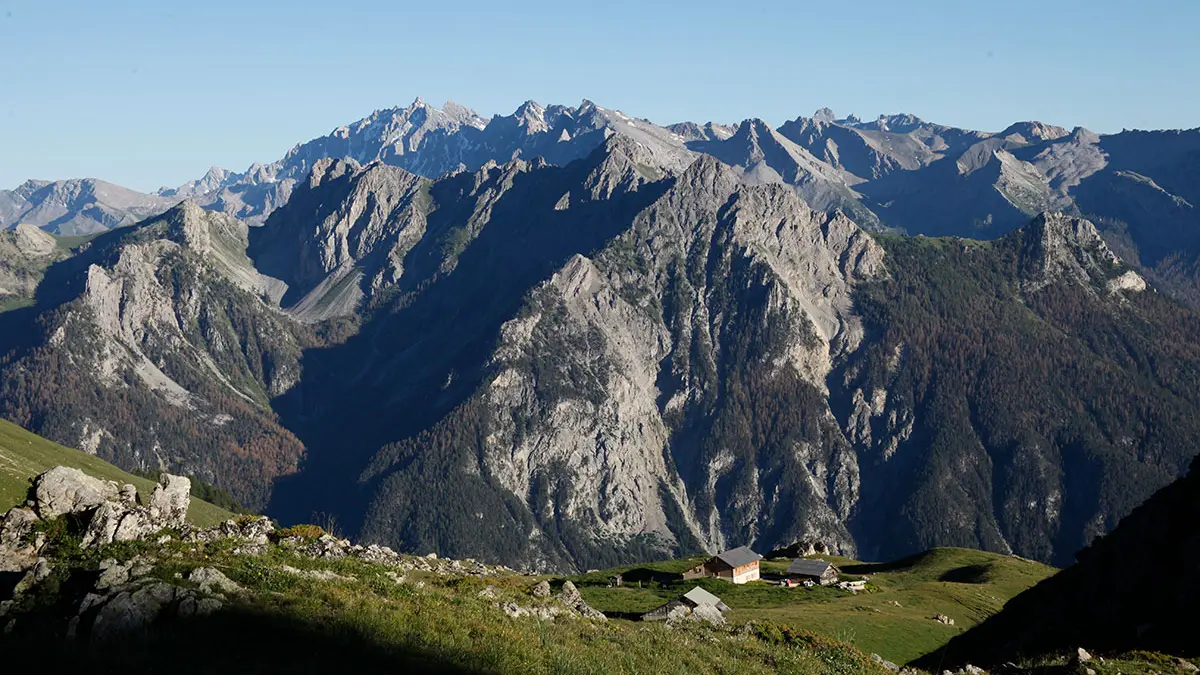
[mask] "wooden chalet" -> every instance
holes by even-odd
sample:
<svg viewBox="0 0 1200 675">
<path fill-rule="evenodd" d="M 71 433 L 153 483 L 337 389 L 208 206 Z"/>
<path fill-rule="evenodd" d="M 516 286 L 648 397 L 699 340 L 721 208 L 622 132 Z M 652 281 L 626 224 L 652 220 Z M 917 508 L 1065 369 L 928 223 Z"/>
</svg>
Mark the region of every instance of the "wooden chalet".
<svg viewBox="0 0 1200 675">
<path fill-rule="evenodd" d="M 759 562 L 763 557 L 747 547 L 743 546 L 720 553 L 702 564 L 683 572 L 683 579 L 690 579 L 712 577 L 723 579 L 736 584 L 741 584 L 760 579 Z"/>
</svg>

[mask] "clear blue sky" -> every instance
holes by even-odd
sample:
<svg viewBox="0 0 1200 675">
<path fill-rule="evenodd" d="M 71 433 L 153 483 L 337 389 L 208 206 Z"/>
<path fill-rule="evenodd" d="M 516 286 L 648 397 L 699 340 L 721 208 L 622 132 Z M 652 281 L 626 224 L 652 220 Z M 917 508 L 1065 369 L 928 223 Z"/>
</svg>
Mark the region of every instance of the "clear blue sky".
<svg viewBox="0 0 1200 675">
<path fill-rule="evenodd" d="M 437 105 L 450 98 L 487 115 L 510 112 L 527 98 L 546 103 L 576 103 L 582 98 L 663 124 L 683 120 L 734 122 L 752 115 L 776 124 L 824 106 L 865 117 L 904 110 L 936 122 L 992 130 L 1024 118 L 1112 133 L 1123 128 L 1192 128 L 1200 125 L 1200 0 L 990 1 L 859 0 L 855 3 L 733 0 L 571 2 L 564 0 L 410 2 L 340 1 L 0 0 L 0 188 L 11 188 L 28 178 L 97 177 L 145 191 L 199 177 L 212 164 L 243 171 L 252 161 L 272 162 L 294 145 L 383 108 L 407 104 L 418 95 Z"/>
</svg>

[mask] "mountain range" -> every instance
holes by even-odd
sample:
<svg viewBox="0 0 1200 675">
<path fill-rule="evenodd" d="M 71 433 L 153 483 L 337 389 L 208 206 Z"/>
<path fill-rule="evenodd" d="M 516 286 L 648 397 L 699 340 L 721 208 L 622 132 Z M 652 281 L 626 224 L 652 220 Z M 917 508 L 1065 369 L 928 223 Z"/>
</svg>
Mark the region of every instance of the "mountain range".
<svg viewBox="0 0 1200 675">
<path fill-rule="evenodd" d="M 132 470 L 167 469 L 203 480 L 288 523 L 323 518 L 368 541 L 537 569 L 579 569 L 746 544 L 768 551 L 804 538 L 862 558 L 892 558 L 941 545 L 977 547 L 1060 564 L 1188 467 L 1200 439 L 1200 370 L 1189 239 L 1200 132 L 1128 132 L 1107 137 L 1027 122 L 994 134 L 953 129 L 898 115 L 865 122 L 823 110 L 774 129 L 761 121 L 661 127 L 585 102 L 577 108 L 526 103 L 511 116 L 485 120 L 455 103 L 436 109 L 418 100 L 407 108 L 380 112 L 240 175 L 216 169 L 188 185 L 120 201 L 109 190 L 83 190 L 78 212 L 52 207 L 69 181 L 23 192 L 0 244 L 0 382 L 0 416 Z M 100 230 L 99 210 L 138 223 L 75 239 L 45 233 Z"/>
<path fill-rule="evenodd" d="M 699 154 L 708 154 L 735 168 L 747 183 L 783 183 L 791 186 L 812 208 L 843 211 L 868 230 L 992 239 L 1018 227 L 1043 210 L 1062 212 L 1092 219 L 1111 248 L 1165 291 L 1190 303 L 1200 302 L 1200 242 L 1194 232 L 1200 191 L 1200 131 L 1127 131 L 1103 136 L 1081 128 L 1071 130 L 1034 121 L 1016 123 L 999 132 L 974 131 L 930 123 L 908 114 L 886 115 L 865 122 L 853 116 L 840 118 L 826 108 L 774 128 L 757 118 L 730 125 L 686 122 L 663 127 L 586 101 L 575 107 L 526 102 L 510 115 L 487 119 L 453 101 L 436 108 L 418 98 L 409 106 L 382 110 L 324 136 L 296 146 L 277 162 L 252 165 L 242 174 L 215 167 L 202 178 L 146 195 L 96 180 L 30 181 L 11 191 L 0 191 L 0 229 L 27 222 L 60 234 L 86 234 L 133 223 L 186 199 L 257 225 L 283 204 L 320 158 L 348 158 L 365 165 L 376 160 L 431 179 L 459 171 L 474 172 L 488 163 L 540 157 L 558 166 L 588 155 L 614 133 L 636 140 L 663 165 L 680 170 Z"/>
</svg>

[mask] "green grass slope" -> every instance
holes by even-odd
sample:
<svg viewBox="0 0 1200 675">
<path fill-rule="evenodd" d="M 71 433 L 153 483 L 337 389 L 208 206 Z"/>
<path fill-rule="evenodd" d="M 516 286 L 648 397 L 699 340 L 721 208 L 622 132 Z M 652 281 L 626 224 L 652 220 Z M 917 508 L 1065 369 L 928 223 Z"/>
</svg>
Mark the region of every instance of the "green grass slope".
<svg viewBox="0 0 1200 675">
<path fill-rule="evenodd" d="M 762 620 L 812 632 L 852 644 L 864 653 L 877 653 L 890 660 L 902 664 L 941 647 L 954 637 L 999 611 L 1008 600 L 1054 573 L 1054 568 L 1025 559 L 969 549 L 941 548 L 890 563 L 866 563 L 830 557 L 843 571 L 842 579 L 868 578 L 868 592 L 855 594 L 834 588 L 785 588 L 764 580 L 739 586 L 713 579 L 682 581 L 643 580 L 639 588 L 637 578 L 653 577 L 652 572 L 678 573 L 702 561 L 704 557 L 614 569 L 573 577 L 586 600 L 600 611 L 629 613 L 630 618 L 658 606 L 697 585 L 717 594 L 732 609 L 728 618 L 735 623 L 751 620 Z M 763 574 L 783 574 L 790 560 L 763 560 Z M 618 588 L 607 588 L 608 577 L 620 571 L 633 580 Z M 935 614 L 945 614 L 956 621 L 953 627 L 931 620 Z"/>
<path fill-rule="evenodd" d="M 1105 655 L 1115 652 L 1151 650 L 1189 658 L 1200 657 L 1200 636 L 1197 632 L 1197 608 L 1200 604 L 1200 459 L 1195 459 L 1188 475 L 1163 489 L 1121 521 L 1118 527 L 1081 551 L 1075 564 L 1013 599 L 1004 610 L 948 644 L 944 649 L 923 661 L 927 667 L 968 662 L 988 666 L 1020 658 L 1035 658 L 1080 647 Z"/>
<path fill-rule="evenodd" d="M 155 485 L 154 481 L 132 475 L 96 457 L 49 441 L 7 421 L 0 420 L 0 513 L 24 502 L 30 485 L 30 479 L 49 469 L 59 465 L 77 468 L 94 477 L 135 485 L 144 498 L 148 498 Z M 192 499 L 188 520 L 199 526 L 208 526 L 235 517 L 230 512 L 198 499 Z"/>
<path fill-rule="evenodd" d="M 798 675 L 884 675 L 888 672 L 849 645 L 771 626 L 712 628 L 695 624 L 674 628 L 658 623 L 598 622 L 566 617 L 544 622 L 533 617 L 509 618 L 498 604 L 510 601 L 525 606 L 555 606 L 558 600 L 531 598 L 528 589 L 538 578 L 506 573 L 483 577 L 408 571 L 398 577 L 395 569 L 350 558 L 331 560 L 311 559 L 275 543 L 260 556 L 237 555 L 232 540 L 208 542 L 122 542 L 97 549 L 79 549 L 65 539 L 55 540 L 54 575 L 21 604 L 13 632 L 0 631 L 0 652 L 11 658 L 36 658 L 40 673 L 74 672 L 269 673 L 544 673 L 584 675 L 794 673 Z M 246 590 L 229 596 L 221 612 L 204 619 L 163 621 L 141 632 L 104 641 L 63 639 L 60 627 L 77 610 L 80 579 L 94 579 L 101 559 L 127 560 L 137 555 L 153 564 L 151 576 L 178 586 L 194 567 L 215 567 Z M 331 574 L 324 580 L 302 576 L 307 571 Z"/>
</svg>

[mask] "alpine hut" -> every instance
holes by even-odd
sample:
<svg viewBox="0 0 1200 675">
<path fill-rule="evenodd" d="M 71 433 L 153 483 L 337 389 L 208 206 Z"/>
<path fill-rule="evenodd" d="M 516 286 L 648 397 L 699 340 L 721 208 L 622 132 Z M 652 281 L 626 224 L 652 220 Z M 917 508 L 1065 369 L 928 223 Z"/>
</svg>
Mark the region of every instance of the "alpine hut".
<svg viewBox="0 0 1200 675">
<path fill-rule="evenodd" d="M 736 584 L 741 584 L 760 579 L 759 562 L 763 557 L 747 547 L 743 546 L 726 551 L 715 556 L 704 563 L 684 572 L 683 579 L 690 579 L 708 577 L 713 577 L 727 580 Z"/>
<path fill-rule="evenodd" d="M 645 621 L 666 620 L 674 608 L 683 607 L 689 612 L 703 605 L 710 606 L 721 612 L 729 611 L 729 607 L 724 604 L 718 597 L 698 586 L 679 597 L 643 615 L 640 618 Z"/>
<path fill-rule="evenodd" d="M 795 559 L 789 566 L 786 574 L 788 578 L 792 578 L 802 581 L 810 581 L 815 584 L 824 585 L 830 585 L 836 583 L 838 579 L 838 569 L 829 562 L 824 560 L 817 560 Z"/>
</svg>

